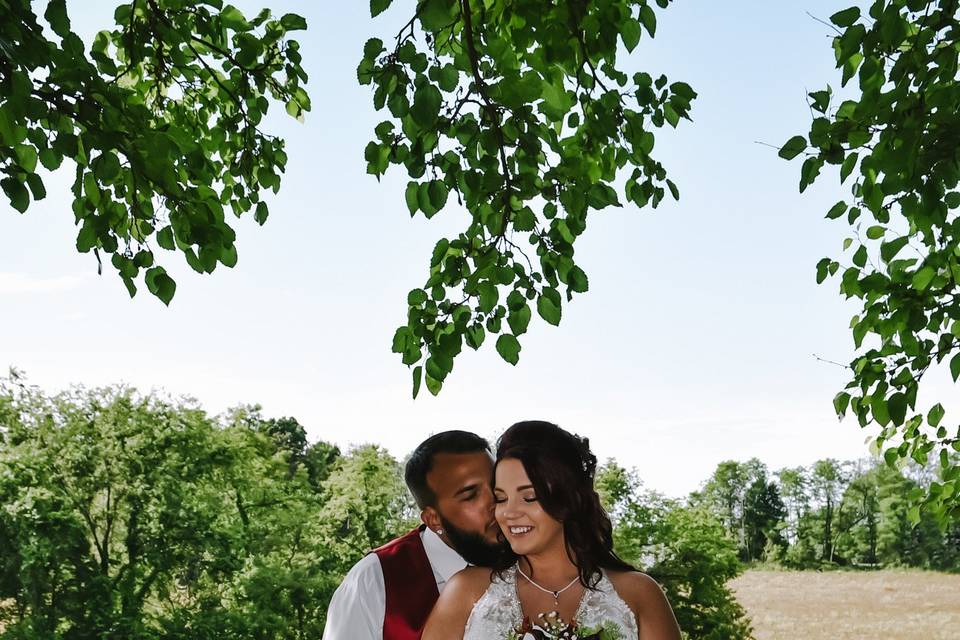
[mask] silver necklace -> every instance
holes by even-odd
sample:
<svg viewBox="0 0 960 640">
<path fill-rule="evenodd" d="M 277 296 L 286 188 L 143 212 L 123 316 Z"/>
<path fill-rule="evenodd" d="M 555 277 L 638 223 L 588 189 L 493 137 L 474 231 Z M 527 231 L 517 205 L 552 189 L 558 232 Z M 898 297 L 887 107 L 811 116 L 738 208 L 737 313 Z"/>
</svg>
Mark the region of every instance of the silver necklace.
<svg viewBox="0 0 960 640">
<path fill-rule="evenodd" d="M 574 585 L 579 580 L 579 576 L 575 577 L 570 583 L 558 590 L 550 590 L 540 585 L 524 572 L 518 565 L 517 570 L 531 585 L 543 592 L 550 594 L 554 598 L 556 607 L 559 607 L 559 595 Z"/>
</svg>

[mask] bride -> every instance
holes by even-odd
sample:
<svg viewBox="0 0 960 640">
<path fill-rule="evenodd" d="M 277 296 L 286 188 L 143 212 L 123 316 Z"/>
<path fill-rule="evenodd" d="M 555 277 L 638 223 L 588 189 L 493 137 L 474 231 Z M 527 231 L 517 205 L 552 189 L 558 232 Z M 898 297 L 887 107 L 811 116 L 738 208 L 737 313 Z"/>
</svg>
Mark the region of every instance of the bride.
<svg viewBox="0 0 960 640">
<path fill-rule="evenodd" d="M 422 640 L 550 640 L 562 638 L 588 638 L 597 640 L 679 640 L 680 632 L 672 610 L 658 584 L 619 558 L 612 550 L 612 526 L 592 485 L 597 461 L 586 441 L 548 422 L 532 421 L 514 424 L 500 437 L 497 448 L 494 495 L 496 519 L 510 548 L 495 568 L 469 567 L 456 575 L 447 584 L 427 621 Z"/>
</svg>

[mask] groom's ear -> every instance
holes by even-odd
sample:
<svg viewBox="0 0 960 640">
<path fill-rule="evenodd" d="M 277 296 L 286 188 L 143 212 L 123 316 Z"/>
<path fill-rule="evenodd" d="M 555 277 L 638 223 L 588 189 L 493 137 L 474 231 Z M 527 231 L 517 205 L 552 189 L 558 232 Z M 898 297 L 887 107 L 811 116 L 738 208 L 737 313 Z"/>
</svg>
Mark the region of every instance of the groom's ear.
<svg viewBox="0 0 960 640">
<path fill-rule="evenodd" d="M 442 525 L 439 513 L 437 512 L 435 508 L 431 506 L 426 506 L 421 513 L 421 521 L 429 528 L 435 532 L 440 529 L 442 529 Z"/>
</svg>

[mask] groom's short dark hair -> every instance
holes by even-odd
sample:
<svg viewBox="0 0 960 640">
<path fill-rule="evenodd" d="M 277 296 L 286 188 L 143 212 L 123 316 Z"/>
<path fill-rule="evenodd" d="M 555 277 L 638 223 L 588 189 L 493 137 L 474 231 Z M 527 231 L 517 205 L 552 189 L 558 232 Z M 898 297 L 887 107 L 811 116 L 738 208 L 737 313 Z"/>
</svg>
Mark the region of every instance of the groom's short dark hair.
<svg viewBox="0 0 960 640">
<path fill-rule="evenodd" d="M 405 481 L 418 506 L 422 509 L 428 506 L 435 506 L 436 496 L 428 484 L 426 477 L 433 465 L 434 456 L 441 453 L 448 453 L 452 454 L 490 452 L 489 443 L 483 438 L 473 433 L 460 430 L 450 430 L 435 434 L 424 441 L 413 451 L 405 465 Z"/>
</svg>

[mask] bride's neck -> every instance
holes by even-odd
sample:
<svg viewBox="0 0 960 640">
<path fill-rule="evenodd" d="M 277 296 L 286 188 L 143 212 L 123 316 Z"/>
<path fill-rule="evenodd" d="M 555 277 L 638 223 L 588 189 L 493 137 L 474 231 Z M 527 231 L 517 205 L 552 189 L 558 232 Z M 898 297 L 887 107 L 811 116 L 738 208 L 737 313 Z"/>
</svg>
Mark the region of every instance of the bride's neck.
<svg viewBox="0 0 960 640">
<path fill-rule="evenodd" d="M 552 546 L 538 553 L 521 557 L 519 561 L 520 568 L 529 575 L 534 576 L 537 581 L 544 583 L 567 582 L 578 574 L 577 566 L 570 560 L 564 544 Z"/>
</svg>

